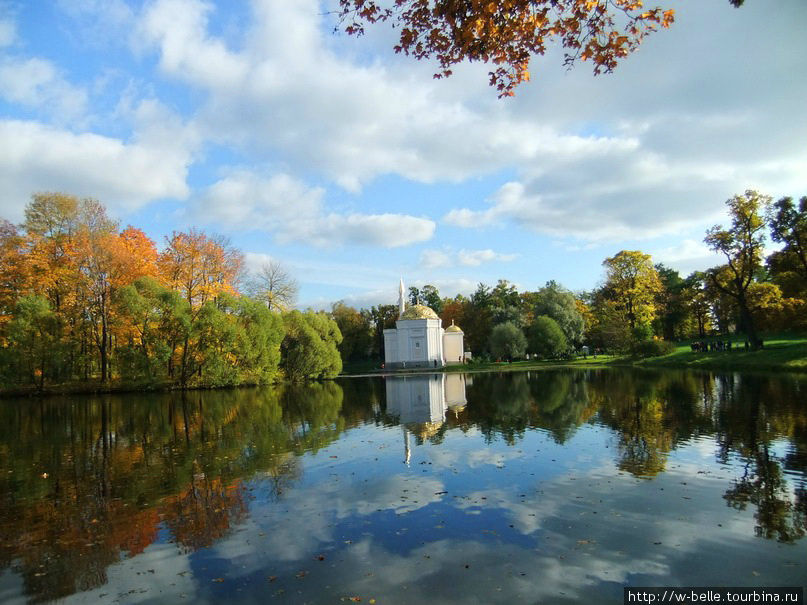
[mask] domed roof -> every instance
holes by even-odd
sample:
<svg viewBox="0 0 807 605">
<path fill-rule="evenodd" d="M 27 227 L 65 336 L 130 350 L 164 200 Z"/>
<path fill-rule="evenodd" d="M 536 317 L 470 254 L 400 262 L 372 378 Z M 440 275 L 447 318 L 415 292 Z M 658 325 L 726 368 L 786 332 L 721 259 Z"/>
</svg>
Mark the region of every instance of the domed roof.
<svg viewBox="0 0 807 605">
<path fill-rule="evenodd" d="M 453 324 L 445 328 L 445 332 L 457 332 L 462 333 L 462 330 L 457 326 Z"/>
<path fill-rule="evenodd" d="M 407 307 L 400 319 L 439 319 L 438 315 L 430 308 L 424 305 L 416 304 Z"/>
</svg>

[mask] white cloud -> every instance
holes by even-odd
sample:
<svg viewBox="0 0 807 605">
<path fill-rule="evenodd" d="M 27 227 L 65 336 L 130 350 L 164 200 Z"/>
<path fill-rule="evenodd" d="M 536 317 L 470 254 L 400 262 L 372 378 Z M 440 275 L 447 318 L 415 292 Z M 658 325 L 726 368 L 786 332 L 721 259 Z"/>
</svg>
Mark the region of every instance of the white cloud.
<svg viewBox="0 0 807 605">
<path fill-rule="evenodd" d="M 11 143 L 0 147 L 0 182 L 4 183 L 4 195 L 0 203 L 0 214 L 9 220 L 20 220 L 24 206 L 32 193 L 40 191 L 64 191 L 79 196 L 95 197 L 112 210 L 132 210 L 164 197 L 184 198 L 189 193 L 185 179 L 191 155 L 187 149 L 152 145 L 147 142 L 125 143 L 117 139 L 88 133 L 79 134 L 29 121 L 0 120 L 0 140 Z"/>
<path fill-rule="evenodd" d="M 675 245 L 652 252 L 653 260 L 662 263 L 679 271 L 684 276 L 696 271 L 701 271 L 725 263 L 725 258 L 711 251 L 703 242 L 690 239 L 686 239 Z"/>
<path fill-rule="evenodd" d="M 194 0 L 163 0 L 152 4 L 140 24 L 144 39 L 158 50 L 161 69 L 165 74 L 206 91 L 209 95 L 198 119 L 211 138 L 267 154 L 280 149 L 285 156 L 320 172 L 354 193 L 379 174 L 397 174 L 419 182 L 458 181 L 523 162 L 549 164 L 556 158 L 602 157 L 638 145 L 633 136 L 584 136 L 563 132 L 551 124 L 541 123 L 531 115 L 516 117 L 490 95 L 488 103 L 481 103 L 456 86 L 423 78 L 423 69 L 410 63 L 366 64 L 335 53 L 326 44 L 320 6 L 315 0 L 303 0 L 292 3 L 268 0 L 253 3 L 255 21 L 245 34 L 243 47 L 235 51 L 207 30 L 213 8 Z M 349 49 L 357 41 L 349 37 L 344 43 Z"/>
<path fill-rule="evenodd" d="M 72 85 L 59 73 L 59 69 L 49 61 L 40 58 L 16 59 L 7 57 L 0 61 L 0 95 L 9 102 L 39 109 L 45 109 L 54 115 L 58 120 L 77 119 L 85 113 L 87 104 L 87 92 L 80 88 Z M 3 30 L 0 26 L 0 38 Z"/>
<path fill-rule="evenodd" d="M 427 269 L 446 268 L 455 266 L 474 267 L 478 266 L 484 263 L 497 262 L 509 262 L 514 260 L 519 256 L 516 254 L 509 254 L 496 252 L 491 249 L 472 250 L 462 249 L 455 251 L 450 248 L 445 248 L 441 249 L 429 249 L 425 250 L 421 253 L 420 260 L 422 266 Z"/>
<path fill-rule="evenodd" d="M 202 195 L 195 213 L 198 218 L 209 224 L 225 225 L 231 228 L 245 230 L 263 230 L 273 233 L 280 243 L 296 241 L 322 247 L 355 244 L 393 248 L 428 240 L 433 236 L 436 226 L 430 219 L 401 214 L 326 213 L 323 207 L 324 189 L 317 187 L 312 188 L 286 174 L 276 174 L 266 179 L 246 170 L 236 170 L 209 187 Z"/>
<path fill-rule="evenodd" d="M 160 54 L 160 67 L 166 74 L 179 75 L 185 80 L 201 86 L 216 89 L 229 89 L 235 94 L 243 83 L 247 67 L 243 59 L 228 50 L 223 42 L 206 35 L 208 16 L 213 9 L 211 4 L 195 0 L 158 0 L 147 7 L 138 28 L 135 40 L 142 38 L 158 46 Z"/>
</svg>

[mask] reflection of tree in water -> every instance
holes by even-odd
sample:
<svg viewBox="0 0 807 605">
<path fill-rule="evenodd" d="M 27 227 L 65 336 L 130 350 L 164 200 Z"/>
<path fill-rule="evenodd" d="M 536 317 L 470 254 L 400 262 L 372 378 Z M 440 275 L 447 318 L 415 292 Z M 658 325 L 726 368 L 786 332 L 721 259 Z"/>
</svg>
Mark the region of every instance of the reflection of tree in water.
<svg viewBox="0 0 807 605">
<path fill-rule="evenodd" d="M 797 449 L 805 447 L 797 438 L 807 424 L 803 406 L 794 406 L 780 390 L 781 383 L 764 377 L 750 376 L 721 376 L 718 391 L 721 402 L 721 420 L 719 432 L 720 459 L 727 462 L 733 450 L 744 460 L 743 474 L 735 479 L 731 488 L 726 491 L 724 497 L 729 505 L 743 511 L 749 503 L 755 505 L 755 532 L 758 536 L 783 542 L 793 542 L 805 535 L 805 521 L 807 517 L 807 507 L 803 474 L 801 484 L 792 490 L 784 475 L 783 460 L 774 455 L 771 447 L 774 440 L 785 435 L 793 439 Z"/>
<path fill-rule="evenodd" d="M 339 415 L 343 393 L 336 383 L 325 383 L 290 392 L 279 389 L 248 389 L 111 397 L 0 403 L 0 570 L 13 565 L 22 578 L 31 602 L 48 601 L 105 584 L 107 567 L 124 557 L 137 555 L 156 540 L 161 521 L 176 542 L 191 550 L 214 543 L 247 515 L 244 480 L 256 476 L 267 480 L 273 497 L 280 498 L 286 486 L 300 477 L 299 453 L 325 446 L 337 437 L 344 424 Z"/>
<path fill-rule="evenodd" d="M 166 498 L 160 508 L 165 517 L 165 524 L 170 530 L 175 540 L 189 552 L 210 546 L 216 541 L 228 533 L 231 526 L 242 521 L 246 516 L 247 508 L 244 498 L 244 488 L 239 480 L 226 486 L 220 479 L 210 479 L 202 472 L 192 478 L 190 485 L 176 495 Z"/>
<path fill-rule="evenodd" d="M 572 370 L 548 371 L 474 375 L 473 384 L 468 390 L 468 405 L 451 424 L 465 428 L 478 425 L 488 441 L 500 434 L 508 444 L 513 444 L 524 435 L 526 429 L 540 428 L 549 431 L 557 443 L 563 443 L 573 434 L 574 430 L 591 417 L 597 409 L 592 407 L 587 394 L 587 372 Z"/>
<path fill-rule="evenodd" d="M 549 430 L 556 442 L 563 443 L 573 434 L 578 427 L 589 419 L 596 411 L 589 400 L 587 388 L 587 373 L 571 371 L 537 373 L 530 382 L 530 389 L 535 405 L 535 426 Z"/>
<path fill-rule="evenodd" d="M 290 383 L 280 389 L 284 413 L 284 424 L 293 437 L 292 450 L 297 453 L 311 451 L 315 452 L 333 442 L 345 428 L 344 418 L 340 415 L 343 399 L 343 391 L 341 386 L 332 381 L 317 383 Z"/>
<path fill-rule="evenodd" d="M 525 430 L 529 425 L 531 405 L 530 391 L 526 373 L 485 374 L 475 375 L 473 385 L 468 390 L 467 421 L 477 425 L 485 436 L 486 441 L 490 442 L 499 433 L 508 444 L 514 444 L 518 438 L 522 438 Z"/>
<path fill-rule="evenodd" d="M 689 438 L 697 430 L 708 426 L 696 404 L 698 384 L 690 374 L 675 372 L 640 372 L 615 370 L 593 374 L 589 387 L 589 393 L 599 407 L 598 417 L 601 422 L 615 430 L 619 455 L 618 467 L 638 477 L 652 477 L 665 470 L 668 454 L 680 440 Z"/>
</svg>

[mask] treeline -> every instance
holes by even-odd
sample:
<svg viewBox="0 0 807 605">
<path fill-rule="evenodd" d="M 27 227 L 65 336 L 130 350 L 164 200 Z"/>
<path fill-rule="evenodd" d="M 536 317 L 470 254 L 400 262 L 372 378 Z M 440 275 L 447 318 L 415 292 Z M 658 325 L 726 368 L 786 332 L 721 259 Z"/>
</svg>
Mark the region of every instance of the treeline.
<svg viewBox="0 0 807 605">
<path fill-rule="evenodd" d="M 167 237 L 162 251 L 140 230 L 130 226 L 121 230 L 98 201 L 57 193 L 36 194 L 25 209 L 25 221 L 19 226 L 0 219 L 0 387 L 11 388 L 77 382 L 124 383 L 135 385 L 188 388 L 267 383 L 282 378 L 296 380 L 336 376 L 342 368 L 337 346 L 342 338 L 336 323 L 324 313 L 289 311 L 280 313 L 271 308 L 272 291 L 248 297 L 238 291 L 245 278 L 243 256 L 226 238 L 210 236 L 194 229 Z"/>
<path fill-rule="evenodd" d="M 760 332 L 807 330 L 807 195 L 797 202 L 787 196 L 773 203 L 770 197 L 749 190 L 726 201 L 731 225 L 709 228 L 704 241 L 724 258 L 726 263 L 685 277 L 640 251 L 623 250 L 603 261 L 605 276 L 602 285 L 590 291 L 573 293 L 553 280 L 537 291 L 519 292 L 512 283 L 502 279 L 493 287 L 481 283 L 470 296 L 442 297 L 433 285 L 409 289 L 410 303 L 425 303 L 439 314 L 446 328 L 454 321 L 465 333 L 465 345 L 477 358 L 518 359 L 529 353 L 544 358 L 560 357 L 587 345 L 589 349 L 648 356 L 670 352 L 675 341 L 741 334 L 754 349 L 761 345 Z M 397 306 L 384 305 L 358 310 L 340 303 L 333 305 L 332 314 L 344 336 L 340 348 L 344 361 L 383 357 L 383 329 L 396 326 Z M 765 258 L 762 251 L 768 234 L 782 247 Z"/>
</svg>

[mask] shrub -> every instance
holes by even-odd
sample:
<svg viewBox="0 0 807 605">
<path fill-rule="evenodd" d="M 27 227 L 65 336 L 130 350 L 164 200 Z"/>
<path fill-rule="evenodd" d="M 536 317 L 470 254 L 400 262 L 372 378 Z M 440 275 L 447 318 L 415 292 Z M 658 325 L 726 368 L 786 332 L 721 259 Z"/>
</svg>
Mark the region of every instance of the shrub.
<svg viewBox="0 0 807 605">
<path fill-rule="evenodd" d="M 634 355 L 641 358 L 654 357 L 666 355 L 672 353 L 676 348 L 675 344 L 669 341 L 663 340 L 649 340 L 636 343 L 634 347 Z"/>
</svg>

